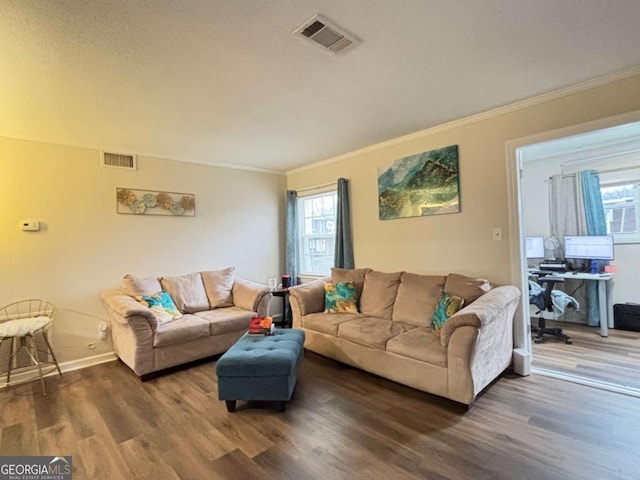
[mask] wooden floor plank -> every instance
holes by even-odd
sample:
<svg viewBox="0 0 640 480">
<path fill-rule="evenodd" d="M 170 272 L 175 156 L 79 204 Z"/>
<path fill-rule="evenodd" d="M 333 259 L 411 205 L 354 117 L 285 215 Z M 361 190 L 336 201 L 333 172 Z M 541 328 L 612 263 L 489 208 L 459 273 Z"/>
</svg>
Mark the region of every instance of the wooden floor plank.
<svg viewBox="0 0 640 480">
<path fill-rule="evenodd" d="M 262 469 L 260 465 L 253 461 L 251 457 L 246 456 L 241 450 L 237 449 L 212 462 L 211 472 L 209 478 L 225 479 L 234 478 L 250 480 L 254 479 L 259 480 L 267 478 L 266 472 Z"/>
<path fill-rule="evenodd" d="M 573 343 L 569 345 L 562 340 L 552 336 L 545 335 L 543 343 L 533 343 L 533 365 L 540 367 L 574 375 L 578 375 L 604 382 L 633 387 L 640 390 L 640 332 L 635 332 L 613 329 L 609 329 L 609 337 L 600 337 L 598 328 L 570 322 L 554 321 L 547 321 L 547 327 L 562 328 L 565 333 L 570 336 Z M 532 324 L 537 324 L 537 319 L 532 318 Z"/>
<path fill-rule="evenodd" d="M 135 478 L 133 475 L 134 466 L 130 464 L 128 460 L 122 456 L 109 435 L 95 435 L 81 440 L 76 445 L 75 451 L 72 455 L 73 473 L 74 480 L 85 479 L 118 478 Z"/>
<path fill-rule="evenodd" d="M 121 443 L 118 447 L 120 453 L 126 460 L 132 475 L 131 478 L 138 480 L 164 480 L 181 479 L 180 475 L 172 468 L 163 461 L 161 452 L 160 452 L 142 436 Z"/>
<path fill-rule="evenodd" d="M 157 479 L 244 478 L 305 479 L 522 479 L 637 479 L 640 465 L 636 451 L 640 441 L 640 399 L 539 376 L 521 377 L 506 374 L 476 401 L 469 411 L 452 402 L 386 380 L 305 351 L 305 357 L 294 397 L 283 414 L 265 404 L 244 404 L 232 415 L 217 397 L 217 382 L 212 362 L 177 371 L 143 383 L 118 361 L 64 374 L 64 378 L 47 379 L 50 395 L 42 398 L 37 383 L 0 390 L 0 447 L 3 455 L 73 455 L 74 479 L 128 478 Z"/>
</svg>

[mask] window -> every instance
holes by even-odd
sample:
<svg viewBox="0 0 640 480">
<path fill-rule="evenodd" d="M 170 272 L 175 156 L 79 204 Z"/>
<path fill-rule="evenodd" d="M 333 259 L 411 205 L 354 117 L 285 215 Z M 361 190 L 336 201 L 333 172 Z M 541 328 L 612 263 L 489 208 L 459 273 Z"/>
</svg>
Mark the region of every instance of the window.
<svg viewBox="0 0 640 480">
<path fill-rule="evenodd" d="M 337 195 L 335 191 L 310 196 L 300 197 L 297 204 L 299 237 L 299 269 L 301 277 L 314 275 L 323 276 L 329 275 L 334 261 L 336 222 Z"/>
<path fill-rule="evenodd" d="M 601 185 L 601 190 L 607 225 L 607 233 L 613 235 L 617 243 L 621 243 L 640 240 L 640 182 L 627 182 L 610 185 Z"/>
</svg>

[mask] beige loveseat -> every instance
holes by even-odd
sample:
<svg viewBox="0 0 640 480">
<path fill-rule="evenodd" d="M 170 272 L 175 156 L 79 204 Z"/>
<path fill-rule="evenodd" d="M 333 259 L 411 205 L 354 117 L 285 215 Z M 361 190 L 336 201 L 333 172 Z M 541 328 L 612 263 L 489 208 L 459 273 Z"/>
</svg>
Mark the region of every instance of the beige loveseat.
<svg viewBox="0 0 640 480">
<path fill-rule="evenodd" d="M 491 289 L 487 281 L 453 274 L 447 276 L 414 274 L 405 272 L 386 273 L 365 269 L 347 270 L 333 269 L 332 277 L 296 286 L 289 291 L 294 328 L 301 328 L 306 334 L 305 348 L 309 350 L 400 383 L 468 405 L 472 404 L 478 394 L 510 365 L 512 357 L 512 333 L 513 317 L 520 298 L 520 291 L 515 286 L 503 286 Z M 354 281 L 357 287 L 358 313 L 325 313 L 325 283 L 334 282 Z M 438 336 L 431 332 L 430 323 L 442 291 L 464 298 L 465 306 L 447 320 Z"/>
<path fill-rule="evenodd" d="M 124 276 L 121 290 L 104 292 L 101 296 L 109 314 L 114 350 L 117 356 L 139 376 L 202 358 L 225 352 L 247 331 L 252 316 L 267 316 L 272 295 L 266 286 L 234 277 L 234 267 L 218 271 L 196 272 L 188 275 L 156 278 L 148 277 Z M 168 292 L 182 314 L 181 318 L 159 321 L 162 317 L 136 299 L 142 296 L 155 294 L 163 290 Z"/>
</svg>

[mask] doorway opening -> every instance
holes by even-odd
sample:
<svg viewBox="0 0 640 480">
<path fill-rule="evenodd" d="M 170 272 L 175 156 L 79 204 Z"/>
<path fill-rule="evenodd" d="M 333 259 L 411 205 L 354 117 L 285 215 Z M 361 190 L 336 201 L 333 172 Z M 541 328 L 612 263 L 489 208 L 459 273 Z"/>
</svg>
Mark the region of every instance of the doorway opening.
<svg viewBox="0 0 640 480">
<path fill-rule="evenodd" d="M 549 183 L 553 175 L 569 175 L 578 171 L 593 170 L 599 173 L 609 228 L 615 239 L 615 259 L 610 263 L 616 270 L 610 283 L 610 303 L 640 303 L 640 293 L 637 289 L 637 272 L 640 268 L 640 201 L 636 193 L 640 189 L 640 111 L 630 114 L 514 141 L 508 144 L 512 200 L 511 221 L 513 279 L 521 285 L 523 296 L 521 308 L 520 328 L 516 328 L 516 346 L 521 358 L 531 362 L 531 371 L 598 387 L 640 396 L 640 378 L 637 374 L 638 356 L 640 352 L 640 332 L 610 328 L 604 337 L 599 326 L 587 326 L 585 313 L 588 303 L 585 297 L 577 309 L 542 313 L 548 327 L 562 328 L 571 338 L 571 345 L 560 338 L 544 336 L 541 343 L 533 343 L 530 330 L 538 324 L 538 308 L 529 305 L 530 271 L 540 266 L 540 262 L 563 255 L 563 238 L 555 238 L 551 233 Z M 526 259 L 526 237 L 543 237 L 545 251 L 543 259 Z M 571 298 L 589 280 L 579 279 L 577 275 L 566 280 L 559 289 Z M 613 327 L 612 320 L 605 320 L 605 325 Z"/>
</svg>

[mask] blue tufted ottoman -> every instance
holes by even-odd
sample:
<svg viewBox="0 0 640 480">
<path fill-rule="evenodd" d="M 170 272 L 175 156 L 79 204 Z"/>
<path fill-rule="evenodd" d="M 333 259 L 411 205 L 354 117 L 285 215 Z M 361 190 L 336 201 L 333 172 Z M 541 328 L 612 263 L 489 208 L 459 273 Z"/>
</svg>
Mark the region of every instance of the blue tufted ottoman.
<svg viewBox="0 0 640 480">
<path fill-rule="evenodd" d="M 281 411 L 285 411 L 286 403 L 292 396 L 303 357 L 304 331 L 295 329 L 277 329 L 275 335 L 263 336 L 252 336 L 245 334 L 217 361 L 216 370 L 218 381 L 218 395 L 220 400 L 225 400 L 228 412 L 235 412 L 236 400 L 260 400 L 279 401 Z"/>
</svg>

